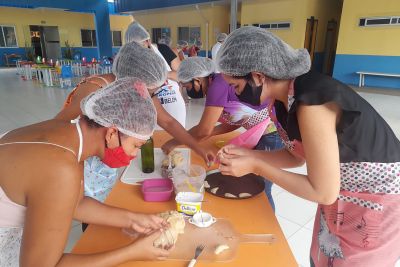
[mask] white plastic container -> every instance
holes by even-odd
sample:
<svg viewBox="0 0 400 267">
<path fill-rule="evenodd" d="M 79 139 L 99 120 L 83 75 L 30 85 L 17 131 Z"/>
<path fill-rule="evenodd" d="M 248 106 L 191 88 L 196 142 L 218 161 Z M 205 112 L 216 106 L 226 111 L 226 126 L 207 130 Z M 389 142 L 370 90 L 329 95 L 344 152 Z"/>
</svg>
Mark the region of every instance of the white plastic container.
<svg viewBox="0 0 400 267">
<path fill-rule="evenodd" d="M 200 211 L 204 195 L 202 193 L 188 192 L 179 192 L 176 196 L 175 200 L 176 200 L 177 207 L 177 211 L 181 212 L 188 215 L 192 215 Z"/>
<path fill-rule="evenodd" d="M 172 178 L 174 186 L 174 190 L 177 195 L 180 192 L 191 192 L 200 193 L 204 194 L 204 181 L 206 177 L 206 173 L 205 169 L 201 166 L 197 165 L 190 165 L 189 170 L 182 169 L 178 168 L 173 169 L 172 174 Z"/>
</svg>

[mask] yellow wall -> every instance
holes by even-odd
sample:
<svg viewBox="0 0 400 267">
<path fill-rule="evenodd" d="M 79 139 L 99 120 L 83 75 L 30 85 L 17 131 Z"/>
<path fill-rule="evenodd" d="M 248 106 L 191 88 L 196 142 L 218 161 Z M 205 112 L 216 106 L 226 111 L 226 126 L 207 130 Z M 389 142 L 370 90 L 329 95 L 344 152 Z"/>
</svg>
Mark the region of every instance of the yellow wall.
<svg viewBox="0 0 400 267">
<path fill-rule="evenodd" d="M 324 46 L 327 23 L 332 18 L 338 20 L 340 14 L 341 8 L 340 0 L 258 0 L 260 1 L 242 2 L 242 10 L 241 21 L 242 25 L 246 24 L 250 25 L 255 23 L 282 22 L 288 21 L 291 22 L 291 29 L 270 29 L 270 31 L 277 35 L 293 47 L 298 48 L 304 47 L 304 42 L 307 18 L 313 16 L 320 21 L 318 23 L 316 52 L 320 52 L 324 50 Z"/>
<path fill-rule="evenodd" d="M 113 31 L 121 31 L 122 33 L 122 41 L 124 45 L 125 36 L 125 33 L 129 25 L 133 20 L 134 19 L 130 16 L 111 15 L 110 16 L 110 29 Z"/>
<path fill-rule="evenodd" d="M 264 23 L 286 21 L 291 22 L 291 28 L 289 29 L 269 30 L 281 38 L 290 45 L 295 48 L 299 48 L 304 47 L 304 40 L 306 24 L 305 14 L 308 0 L 262 0 L 258 1 L 243 1 L 241 9 L 241 25 L 247 24 L 249 25 L 257 23 Z"/>
<path fill-rule="evenodd" d="M 29 25 L 54 26 L 58 26 L 60 37 L 60 45 L 65 47 L 65 41 L 69 41 L 70 46 L 81 47 L 81 29 L 95 29 L 94 16 L 93 14 L 70 12 L 58 11 L 47 9 L 31 9 L 0 7 L 0 25 L 12 25 L 16 27 L 18 46 L 24 47 L 26 42 L 30 46 L 30 34 Z M 110 15 L 110 24 L 111 30 L 126 30 L 127 27 L 132 20 L 132 18 L 128 16 L 124 16 Z"/>
<path fill-rule="evenodd" d="M 134 19 L 140 23 L 151 33 L 151 28 L 169 27 L 171 31 L 171 39 L 174 45 L 176 44 L 178 37 L 177 28 L 185 26 L 201 26 L 201 40 L 203 44 L 202 50 L 206 50 L 206 24 L 204 20 L 193 5 L 189 7 L 184 7 L 155 11 L 143 12 L 134 14 Z M 229 20 L 229 6 L 225 6 L 217 5 L 213 6 L 209 5 L 198 5 L 203 15 L 209 21 L 209 43 L 208 47 L 210 50 L 215 42 L 216 32 L 228 32 Z"/>
<path fill-rule="evenodd" d="M 383 0 L 379 1 L 375 0 L 344 0 L 337 51 L 338 54 L 350 54 L 373 55 L 381 55 L 400 56 L 400 26 L 359 27 L 358 25 L 360 17 L 398 16 L 400 16 L 400 0 Z"/>
</svg>

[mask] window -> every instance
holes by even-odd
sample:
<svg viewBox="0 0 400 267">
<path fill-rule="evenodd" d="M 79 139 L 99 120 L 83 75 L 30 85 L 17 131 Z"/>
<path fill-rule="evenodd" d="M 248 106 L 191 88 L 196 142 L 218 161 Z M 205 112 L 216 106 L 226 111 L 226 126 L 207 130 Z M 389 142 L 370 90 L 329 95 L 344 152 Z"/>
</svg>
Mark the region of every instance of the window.
<svg viewBox="0 0 400 267">
<path fill-rule="evenodd" d="M 112 31 L 112 44 L 115 48 L 116 47 L 122 46 L 122 42 L 121 31 Z"/>
<path fill-rule="evenodd" d="M 378 17 L 360 18 L 359 21 L 359 25 L 360 27 L 364 27 L 385 26 L 400 26 L 400 17 L 396 16 L 391 16 L 393 17 Z"/>
<path fill-rule="evenodd" d="M 201 41 L 200 28 L 201 27 L 178 27 L 178 40 L 182 40 L 186 41 L 190 44 L 193 44 L 197 42 L 197 41 Z"/>
<path fill-rule="evenodd" d="M 97 45 L 96 36 L 96 32 L 95 30 L 91 30 L 81 29 L 81 35 L 82 43 L 82 47 L 96 47 Z"/>
<path fill-rule="evenodd" d="M 15 27 L 13 26 L 0 25 L 0 47 L 17 47 L 17 40 L 16 38 Z"/>
<path fill-rule="evenodd" d="M 162 38 L 167 37 L 171 37 L 171 33 L 170 28 L 152 28 L 152 42 L 154 43 L 158 43 L 158 41 Z"/>
<path fill-rule="evenodd" d="M 291 23 L 289 22 L 271 22 L 273 23 L 259 24 L 260 29 L 261 28 L 268 29 L 289 29 L 291 27 Z"/>
</svg>

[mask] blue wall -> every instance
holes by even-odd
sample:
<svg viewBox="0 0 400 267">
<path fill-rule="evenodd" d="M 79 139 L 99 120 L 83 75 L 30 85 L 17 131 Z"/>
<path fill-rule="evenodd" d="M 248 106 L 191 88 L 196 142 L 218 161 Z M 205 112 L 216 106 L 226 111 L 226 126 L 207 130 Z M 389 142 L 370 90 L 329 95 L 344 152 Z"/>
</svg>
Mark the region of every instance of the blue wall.
<svg viewBox="0 0 400 267">
<path fill-rule="evenodd" d="M 354 72 L 363 71 L 379 72 L 400 74 L 400 56 L 383 56 L 361 55 L 354 55 L 336 54 L 333 77 L 347 84 L 356 85 L 358 86 L 359 80 L 359 75 Z M 400 78 L 365 76 L 365 86 L 376 87 L 382 87 L 400 89 Z"/>
<path fill-rule="evenodd" d="M 116 12 L 120 12 L 135 11 L 152 9 L 161 8 L 171 7 L 185 5 L 204 3 L 210 2 L 214 2 L 216 0 L 115 0 L 115 6 Z"/>
<path fill-rule="evenodd" d="M 9 54 L 16 54 L 21 55 L 24 60 L 25 58 L 25 49 L 23 48 L 0 48 L 0 66 L 5 66 L 4 53 Z"/>
</svg>

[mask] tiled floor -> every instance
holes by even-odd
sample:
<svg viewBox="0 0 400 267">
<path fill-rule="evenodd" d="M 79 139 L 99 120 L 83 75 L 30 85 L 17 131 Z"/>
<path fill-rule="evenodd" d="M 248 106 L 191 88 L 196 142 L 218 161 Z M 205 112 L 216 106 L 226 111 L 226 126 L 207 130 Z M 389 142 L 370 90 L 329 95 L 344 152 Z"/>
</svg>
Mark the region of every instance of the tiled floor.
<svg viewBox="0 0 400 267">
<path fill-rule="evenodd" d="M 35 122 L 48 119 L 54 116 L 60 108 L 69 91 L 65 89 L 44 87 L 35 82 L 22 81 L 16 74 L 16 69 L 0 69 L 0 133 Z M 299 198 L 274 185 L 272 192 L 276 205 L 276 215 L 295 257 L 300 265 L 304 267 L 309 266 L 309 250 L 311 239 L 316 204 Z M 376 108 L 380 114 L 384 117 L 395 132 L 398 137 L 400 137 L 400 114 L 399 110 L 400 96 L 400 91 L 388 94 L 378 94 L 374 92 L 383 92 L 378 90 L 372 91 L 364 91 L 360 94 Z M 203 109 L 203 101 L 191 101 L 188 107 L 187 122 L 187 128 L 196 124 L 200 117 Z M 73 222 L 66 252 L 70 250 L 81 235 L 81 224 L 78 222 Z M 298 172 L 303 173 L 307 172 L 305 166 L 291 170 Z"/>
</svg>

